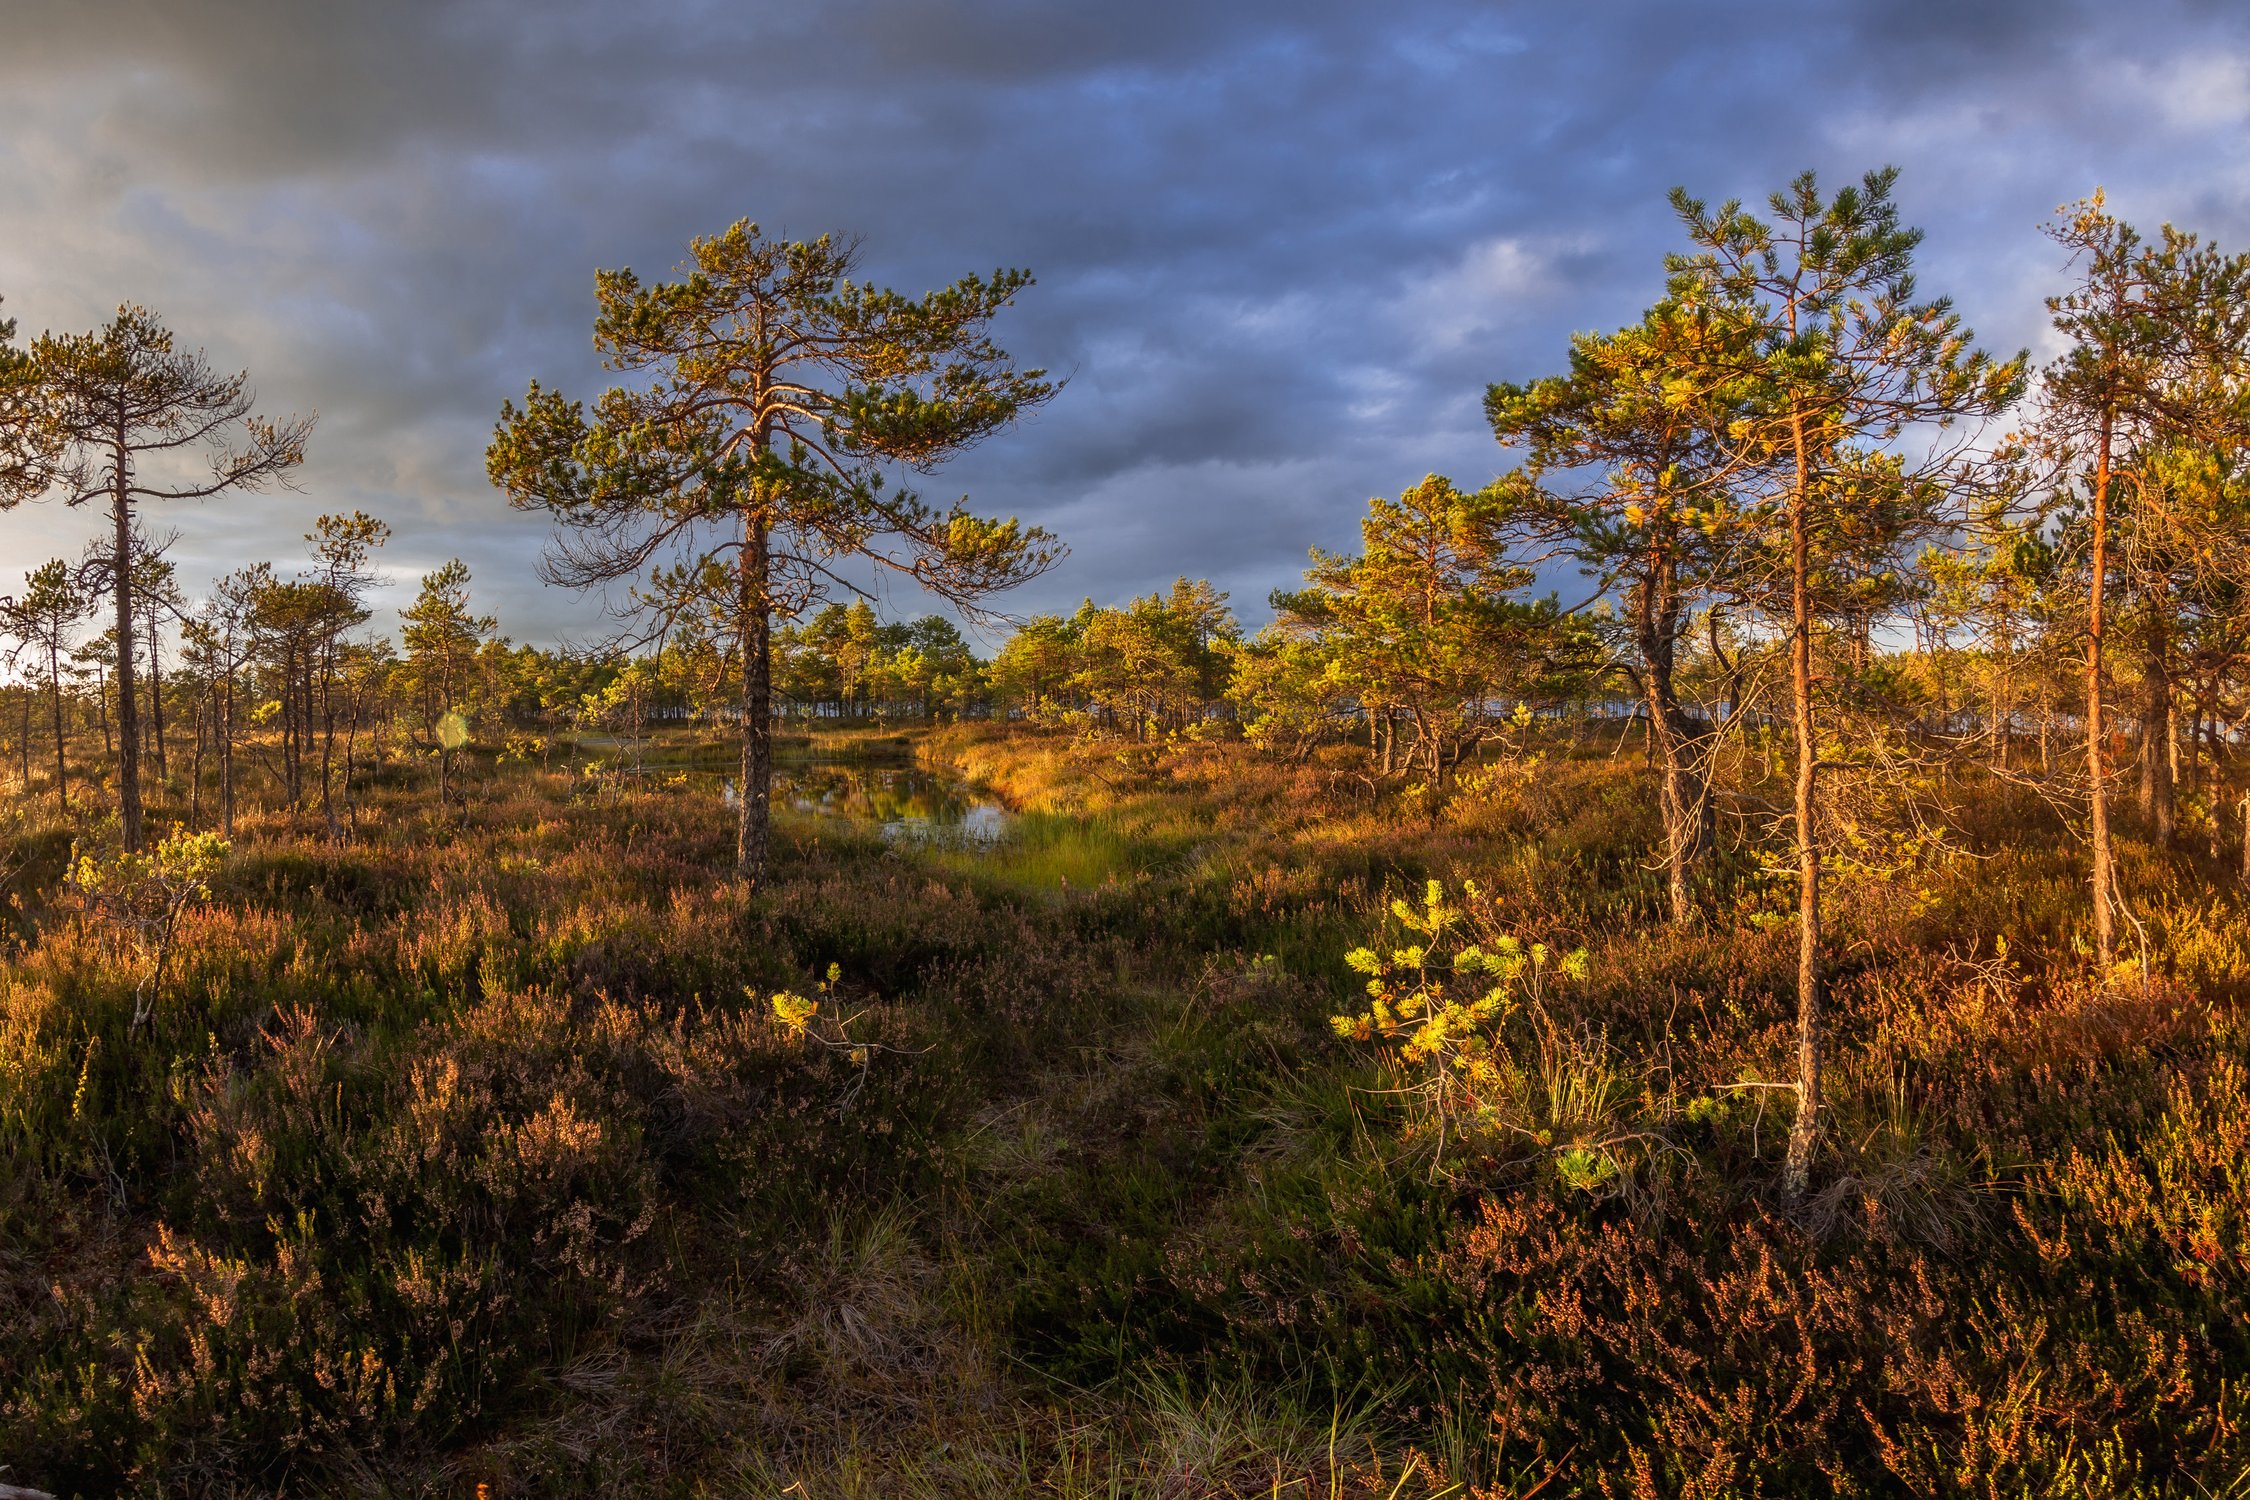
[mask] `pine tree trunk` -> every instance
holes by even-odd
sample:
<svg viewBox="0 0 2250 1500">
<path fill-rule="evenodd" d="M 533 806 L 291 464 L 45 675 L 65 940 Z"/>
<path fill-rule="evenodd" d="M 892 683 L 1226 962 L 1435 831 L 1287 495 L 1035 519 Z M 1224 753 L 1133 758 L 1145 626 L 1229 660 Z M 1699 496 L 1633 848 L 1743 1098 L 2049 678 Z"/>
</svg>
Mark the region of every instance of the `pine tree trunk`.
<svg viewBox="0 0 2250 1500">
<path fill-rule="evenodd" d="M 2152 596 L 2144 641 L 2143 669 L 2145 698 L 2142 720 L 2140 795 L 2142 815 L 2154 838 L 2162 845 L 2171 845 L 2176 833 L 2176 795 L 2173 687 L 2170 672 L 2170 640 L 2164 613 L 2166 602 L 2160 586 Z"/>
<path fill-rule="evenodd" d="M 55 788 L 58 812 L 67 815 L 68 807 L 65 724 L 59 674 L 59 651 L 51 641 L 49 648 L 50 668 L 50 689 L 55 751 Z"/>
<path fill-rule="evenodd" d="M 2004 639 L 1994 647 L 1992 662 L 1991 722 L 1993 766 L 2004 774 L 2009 766 L 2012 711 L 2008 695 L 2009 679 L 2006 663 L 2013 650 L 2013 639 Z"/>
<path fill-rule="evenodd" d="M 194 737 L 190 771 L 190 827 L 201 827 L 201 814 L 202 772 L 207 740 L 209 704 L 192 698 L 194 723 Z"/>
<path fill-rule="evenodd" d="M 2101 422 L 2093 496 L 2090 608 L 2086 656 L 2086 723 L 2092 865 L 2091 880 L 2097 959 L 2105 975 L 2114 962 L 2114 915 L 2112 909 L 2112 850 L 2108 817 L 2107 756 L 2103 699 L 2103 638 L 2108 536 L 2108 498 L 2112 444 L 2112 419 L 2106 411 Z"/>
<path fill-rule="evenodd" d="M 231 840 L 234 835 L 236 800 L 234 760 L 235 738 L 235 683 L 232 668 L 225 675 L 223 699 L 218 726 L 221 776 L 222 825 L 224 836 Z"/>
<path fill-rule="evenodd" d="M 356 687 L 350 700 L 342 768 L 341 795 L 348 827 L 352 836 L 356 838 L 356 804 L 354 800 L 354 778 L 357 727 L 364 711 L 359 689 Z M 546 742 L 542 740 L 542 770 L 547 769 L 547 755 Z"/>
<path fill-rule="evenodd" d="M 1690 868 L 1701 860 L 1708 846 L 1707 800 L 1699 766 L 1693 763 L 1697 735 L 1678 701 L 1674 673 L 1679 605 L 1669 563 L 1652 555 L 1648 573 L 1637 590 L 1636 642 L 1642 662 L 1642 680 L 1650 724 L 1650 752 L 1660 775 L 1660 801 L 1665 828 L 1668 892 L 1673 923 L 1686 923 L 1694 916 L 1689 881 Z"/>
<path fill-rule="evenodd" d="M 335 738 L 334 673 L 332 652 L 324 652 L 321 699 L 322 740 L 321 749 L 321 809 L 331 842 L 340 842 L 341 831 L 334 804 L 333 787 Z"/>
<path fill-rule="evenodd" d="M 1796 469 L 1790 508 L 1792 624 L 1790 643 L 1793 725 L 1796 751 L 1794 813 L 1799 879 L 1799 949 L 1797 983 L 1799 1009 L 1798 1106 L 1788 1143 L 1783 1176 L 1784 1193 L 1798 1198 L 1807 1191 L 1821 1105 L 1821 1060 L 1822 1002 L 1818 968 L 1821 915 L 1820 859 L 1816 836 L 1818 747 L 1812 693 L 1808 464 L 1803 416 L 1792 414 Z"/>
<path fill-rule="evenodd" d="M 117 735 L 115 745 L 119 784 L 118 788 L 121 837 L 126 851 L 137 851 L 142 845 L 142 807 L 139 777 L 139 724 L 136 698 L 135 637 L 131 580 L 133 553 L 130 500 L 121 426 L 116 439 L 115 477 L 112 501 L 114 536 L 114 581 L 116 624 Z"/>
<path fill-rule="evenodd" d="M 283 791 L 288 808 L 293 812 L 298 803 L 298 771 L 294 647 L 286 648 L 282 663 L 279 703 L 282 746 Z"/>
<path fill-rule="evenodd" d="M 755 511 L 745 514 L 736 619 L 743 680 L 741 710 L 743 715 L 738 813 L 737 870 L 754 881 L 762 876 L 768 856 L 772 764 L 769 590 L 770 584 L 770 537 L 763 513 Z"/>
<path fill-rule="evenodd" d="M 300 751 L 307 759 L 311 757 L 317 724 L 314 711 L 313 687 L 314 658 L 309 649 L 304 656 L 300 686 Z M 305 800 L 310 801 L 310 793 L 308 788 L 304 794 Z M 322 791 L 324 799 L 326 790 L 324 784 Z"/>
<path fill-rule="evenodd" d="M 155 774 L 160 787 L 168 778 L 159 629 L 158 617 L 153 607 L 148 618 L 150 697 L 150 722 Z"/>
</svg>

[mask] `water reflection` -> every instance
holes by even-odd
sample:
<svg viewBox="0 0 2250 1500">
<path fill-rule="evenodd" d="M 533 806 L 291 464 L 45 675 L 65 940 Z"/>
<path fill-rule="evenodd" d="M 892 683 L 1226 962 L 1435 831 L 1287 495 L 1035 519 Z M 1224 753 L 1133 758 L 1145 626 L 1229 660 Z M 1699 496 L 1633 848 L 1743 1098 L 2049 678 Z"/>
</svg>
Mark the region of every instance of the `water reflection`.
<svg viewBox="0 0 2250 1500">
<path fill-rule="evenodd" d="M 916 764 L 889 764 L 860 760 L 790 759 L 775 764 L 773 794 L 776 805 L 811 815 L 847 819 L 879 828 L 885 838 L 902 843 L 947 843 L 985 847 L 1005 837 L 1010 817 L 1003 805 L 975 793 L 957 776 Z"/>
</svg>

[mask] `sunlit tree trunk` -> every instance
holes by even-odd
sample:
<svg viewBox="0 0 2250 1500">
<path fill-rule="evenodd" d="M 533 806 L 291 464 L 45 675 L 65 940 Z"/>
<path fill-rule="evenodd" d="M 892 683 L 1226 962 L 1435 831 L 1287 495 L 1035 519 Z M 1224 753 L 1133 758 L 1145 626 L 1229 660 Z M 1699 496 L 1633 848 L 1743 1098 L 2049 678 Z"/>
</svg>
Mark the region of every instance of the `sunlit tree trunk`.
<svg viewBox="0 0 2250 1500">
<path fill-rule="evenodd" d="M 1635 591 L 1636 646 L 1642 662 L 1641 681 L 1650 723 L 1650 751 L 1660 776 L 1660 805 L 1665 828 L 1668 894 L 1673 922 L 1686 923 L 1694 915 L 1689 878 L 1691 867 L 1702 858 L 1709 844 L 1709 828 L 1702 768 L 1696 753 L 1700 736 L 1679 702 L 1675 679 L 1676 648 L 1680 606 L 1673 564 L 1659 555 L 1651 555 L 1643 581 Z"/>
<path fill-rule="evenodd" d="M 48 651 L 50 667 L 49 681 L 54 741 L 55 785 L 58 812 L 68 814 L 68 800 L 65 726 L 59 666 L 59 651 L 51 637 Z"/>
<path fill-rule="evenodd" d="M 2092 858 L 2091 884 L 2097 957 L 2105 972 L 2114 962 L 2114 935 L 2112 850 L 2108 811 L 2106 729 L 2103 700 L 2103 641 L 2113 429 L 2113 415 L 2105 408 L 2100 420 L 2096 471 L 2092 495 L 2089 621 L 2085 662 L 2090 834 Z"/>
<path fill-rule="evenodd" d="M 1820 859 L 1816 826 L 1818 749 L 1812 692 L 1809 487 L 1810 477 L 1804 414 L 1793 410 L 1791 425 L 1795 470 L 1790 499 L 1790 533 L 1792 624 L 1790 647 L 1793 727 L 1796 753 L 1794 803 L 1795 837 L 1799 879 L 1799 948 L 1797 981 L 1799 1011 L 1798 1106 L 1788 1144 L 1784 1170 L 1784 1190 L 1794 1197 L 1806 1192 L 1821 1103 L 1821 996 L 1818 967 L 1821 915 Z"/>
<path fill-rule="evenodd" d="M 236 803 L 235 755 L 235 670 L 230 666 L 224 677 L 223 693 L 218 723 L 221 790 L 222 831 L 230 841 L 234 835 Z"/>
<path fill-rule="evenodd" d="M 356 802 L 354 798 L 354 782 L 356 739 L 357 730 L 364 712 L 361 690 L 356 685 L 348 701 L 349 708 L 343 757 L 341 793 L 349 832 L 356 838 Z M 547 769 L 547 740 L 542 738 L 542 770 Z"/>
<path fill-rule="evenodd" d="M 1991 707 L 1992 763 L 1996 769 L 2005 772 L 2009 765 L 2012 707 L 2009 697 L 2010 679 L 2009 662 L 2014 650 L 2014 639 L 2003 623 L 1994 646 L 1991 668 Z"/>
<path fill-rule="evenodd" d="M 2167 593 L 2160 580 L 2149 594 L 2143 641 L 2143 677 L 2144 699 L 2140 761 L 2140 798 L 2142 818 L 2159 844 L 2170 845 L 2176 834 L 2176 784 L 2174 758 L 2176 750 Z"/>
<path fill-rule="evenodd" d="M 138 850 L 141 844 L 142 804 L 139 776 L 139 729 L 134 662 L 135 629 L 131 573 L 134 553 L 129 465 L 125 417 L 121 398 L 114 436 L 112 509 L 115 624 L 117 639 L 117 736 L 115 744 L 121 837 L 126 851 Z"/>
</svg>

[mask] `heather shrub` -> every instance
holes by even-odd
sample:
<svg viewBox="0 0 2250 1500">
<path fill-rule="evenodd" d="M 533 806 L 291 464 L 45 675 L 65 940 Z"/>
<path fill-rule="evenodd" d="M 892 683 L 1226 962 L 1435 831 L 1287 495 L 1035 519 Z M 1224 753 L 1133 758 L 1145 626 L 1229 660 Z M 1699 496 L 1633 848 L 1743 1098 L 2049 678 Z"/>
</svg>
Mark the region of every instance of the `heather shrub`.
<svg viewBox="0 0 2250 1500">
<path fill-rule="evenodd" d="M 2086 971 L 2072 852 L 2004 789 L 1950 818 L 1958 856 L 1922 862 L 1905 896 L 1851 879 L 1835 913 L 1828 1126 L 1807 1199 L 1777 1193 L 1794 1034 L 1792 933 L 1758 920 L 1757 849 L 1728 845 L 1689 925 L 1666 922 L 1645 783 L 1610 744 L 1548 746 L 1538 769 L 1407 819 L 1317 753 L 1283 767 L 1236 743 L 1179 741 L 1119 766 L 1105 748 L 971 725 L 943 736 L 1034 815 L 994 850 L 898 845 L 835 819 L 785 818 L 771 879 L 743 887 L 711 780 L 584 788 L 535 762 L 459 766 L 474 791 L 442 820 L 421 816 L 421 780 L 371 778 L 353 843 L 281 817 L 246 819 L 206 901 L 181 909 L 161 1000 L 135 1028 L 138 951 L 55 907 L 68 839 L 18 832 L 21 940 L 0 969 L 0 1437 L 1 1479 L 80 1493 L 587 1493 L 1430 1495 L 2157 1495 L 2224 1494 L 2247 1467 L 2250 1040 L 2239 1018 L 2238 902 L 2187 861 L 2126 848 L 2151 961 L 2120 977 Z"/>
</svg>

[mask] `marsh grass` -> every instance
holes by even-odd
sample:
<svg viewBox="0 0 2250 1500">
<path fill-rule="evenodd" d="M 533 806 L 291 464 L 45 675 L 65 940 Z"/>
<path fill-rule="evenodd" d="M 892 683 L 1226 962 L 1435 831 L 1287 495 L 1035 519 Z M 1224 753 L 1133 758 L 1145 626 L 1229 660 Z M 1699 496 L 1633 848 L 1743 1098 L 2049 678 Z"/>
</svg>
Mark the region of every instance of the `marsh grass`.
<svg viewBox="0 0 2250 1500">
<path fill-rule="evenodd" d="M 1035 809 L 1013 813 L 1002 836 L 986 847 L 940 847 L 932 851 L 932 863 L 956 878 L 1027 891 L 1092 890 L 1111 883 L 1129 883 L 1137 876 L 1162 869 L 1167 853 L 1143 837 L 1136 837 L 1101 817 L 1082 817 Z"/>
<path fill-rule="evenodd" d="M 1964 801 L 1959 857 L 1921 873 L 1934 902 L 1868 884 L 1839 899 L 1833 1127 L 1810 1208 L 1778 1199 L 1793 956 L 1746 850 L 1730 849 L 1695 928 L 1665 923 L 1647 789 L 1630 761 L 1567 742 L 1433 819 L 1373 802 L 1338 766 L 1281 767 L 1220 743 L 1134 756 L 976 725 L 914 741 L 1008 798 L 1016 836 L 991 850 L 899 846 L 841 820 L 783 814 L 775 875 L 753 890 L 730 877 L 731 828 L 712 776 L 595 787 L 569 769 L 464 757 L 462 805 L 437 813 L 418 763 L 377 767 L 343 848 L 309 818 L 246 812 L 209 904 L 185 914 L 165 994 L 136 1033 L 132 974 L 51 898 L 73 830 L 28 807 L 0 834 L 17 938 L 0 973 L 0 1441 L 1 1479 L 73 1494 L 157 1494 L 1010 1496 L 2191 1495 L 2237 1493 L 2250 1461 L 2250 1046 L 2241 894 L 2192 857 L 2127 851 L 2154 951 L 2145 982 L 2089 978 L 2068 843 L 2003 789 Z M 1357 981 L 1341 964 L 1395 894 L 1474 875 L 1523 929 L 1589 948 L 1588 969 L 1517 1042 L 1522 1124 L 1549 1146 L 1468 1151 L 1434 1174 L 1393 1066 L 1328 1031 Z M 815 992 L 830 970 L 866 1059 L 795 1036 L 752 996 Z M 1662 1139 L 1608 1175 L 1561 1155 L 1629 1130 Z M 693 734 L 667 732 L 651 749 L 699 765 Z"/>
</svg>

